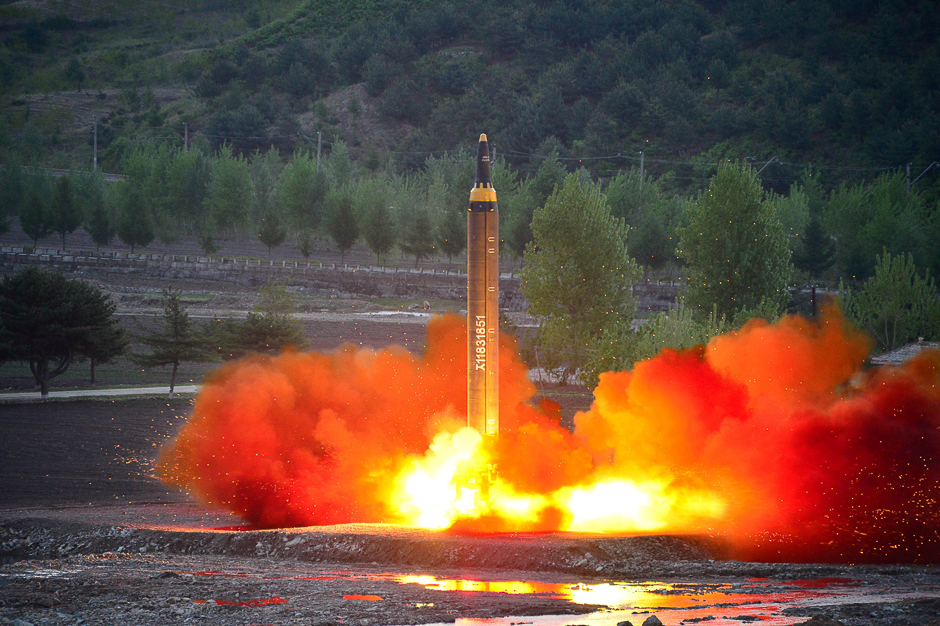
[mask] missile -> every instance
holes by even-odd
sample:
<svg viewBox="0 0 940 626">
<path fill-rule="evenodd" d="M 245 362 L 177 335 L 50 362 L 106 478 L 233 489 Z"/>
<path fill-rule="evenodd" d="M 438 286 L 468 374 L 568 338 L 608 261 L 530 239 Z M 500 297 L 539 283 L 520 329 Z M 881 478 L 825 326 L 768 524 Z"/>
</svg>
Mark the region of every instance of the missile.
<svg viewBox="0 0 940 626">
<path fill-rule="evenodd" d="M 474 428 L 483 435 L 495 436 L 499 430 L 498 399 L 499 245 L 497 197 L 490 178 L 490 160 L 487 137 L 481 133 L 477 151 L 475 183 L 470 193 L 468 216 L 468 242 L 467 246 L 468 266 L 468 387 L 467 410 L 468 426 Z"/>
</svg>

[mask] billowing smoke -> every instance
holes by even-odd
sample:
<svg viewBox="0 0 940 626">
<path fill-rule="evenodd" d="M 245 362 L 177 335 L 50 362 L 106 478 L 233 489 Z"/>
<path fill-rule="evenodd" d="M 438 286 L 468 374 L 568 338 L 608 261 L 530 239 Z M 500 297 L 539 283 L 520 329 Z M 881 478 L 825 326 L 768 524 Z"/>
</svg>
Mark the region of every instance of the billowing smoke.
<svg viewBox="0 0 940 626">
<path fill-rule="evenodd" d="M 352 522 L 394 522 L 478 532 L 566 529 L 607 532 L 709 532 L 729 539 L 729 557 L 760 560 L 870 562 L 940 562 L 940 352 L 925 352 L 901 368 L 864 371 L 870 341 L 830 308 L 816 322 L 789 316 L 772 325 L 757 321 L 687 352 L 667 350 L 629 371 L 603 374 L 590 410 L 576 415 L 574 433 L 560 426 L 557 405 L 532 400 L 534 391 L 512 341 L 503 337 L 500 349 L 500 435 L 494 441 L 466 428 L 466 320 L 450 314 L 430 322 L 426 352 L 418 359 L 400 348 L 376 352 L 348 347 L 330 354 L 289 352 L 277 357 L 254 357 L 223 367 L 206 382 L 187 426 L 161 454 L 159 472 L 163 481 L 188 488 L 207 504 L 228 508 L 259 528 Z M 484 500 L 476 492 L 454 503 L 465 477 L 496 465 L 500 476 Z"/>
</svg>

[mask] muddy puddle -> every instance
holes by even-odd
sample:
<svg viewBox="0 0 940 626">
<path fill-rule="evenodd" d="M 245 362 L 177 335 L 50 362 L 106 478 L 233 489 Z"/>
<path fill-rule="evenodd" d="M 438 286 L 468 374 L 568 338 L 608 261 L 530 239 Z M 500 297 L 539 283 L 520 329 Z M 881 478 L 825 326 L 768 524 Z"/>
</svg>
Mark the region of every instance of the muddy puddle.
<svg viewBox="0 0 940 626">
<path fill-rule="evenodd" d="M 522 595 L 538 598 L 564 600 L 576 604 L 605 606 L 608 610 L 578 615 L 552 615 L 479 619 L 456 617 L 456 626 L 618 626 L 628 621 L 635 626 L 639 626 L 653 614 L 666 626 L 701 623 L 717 626 L 757 623 L 767 626 L 788 626 L 805 621 L 806 617 L 787 615 L 787 609 L 816 608 L 846 604 L 884 604 L 940 597 L 940 586 L 918 585 L 886 587 L 848 578 L 837 577 L 788 581 L 757 579 L 723 583 L 703 582 L 634 581 L 594 583 L 564 583 L 516 580 L 485 580 L 438 577 L 430 575 L 336 571 L 318 572 L 314 575 L 282 570 L 273 576 L 254 573 L 215 571 L 193 571 L 187 573 L 199 577 L 258 577 L 268 580 L 341 580 L 419 585 L 430 591 Z M 379 603 L 386 602 L 386 597 L 372 594 L 349 594 L 344 599 Z"/>
</svg>

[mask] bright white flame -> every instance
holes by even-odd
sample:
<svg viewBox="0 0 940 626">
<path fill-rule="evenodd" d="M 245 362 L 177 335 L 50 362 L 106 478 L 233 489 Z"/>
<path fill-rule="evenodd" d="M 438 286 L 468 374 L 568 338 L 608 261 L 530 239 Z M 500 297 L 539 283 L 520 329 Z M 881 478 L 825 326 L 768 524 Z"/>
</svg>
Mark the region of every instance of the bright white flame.
<svg viewBox="0 0 940 626">
<path fill-rule="evenodd" d="M 654 482 L 646 482 L 641 485 L 628 480 L 614 480 L 595 484 L 589 487 L 572 489 L 565 507 L 574 515 L 569 529 L 579 531 L 605 531 L 623 529 L 629 529 L 637 531 L 651 531 L 662 527 L 667 523 L 663 516 L 669 514 L 671 502 L 663 493 L 662 485 Z"/>
<path fill-rule="evenodd" d="M 424 457 L 414 459 L 409 470 L 405 472 L 403 490 L 405 496 L 398 498 L 400 513 L 417 526 L 428 528 L 445 528 L 451 524 L 460 511 L 472 511 L 475 507 L 475 490 L 463 489 L 461 500 L 457 502 L 456 474 L 461 466 L 469 463 L 480 454 L 481 435 L 473 428 L 463 428 L 455 433 L 443 432 L 436 435 Z"/>
</svg>

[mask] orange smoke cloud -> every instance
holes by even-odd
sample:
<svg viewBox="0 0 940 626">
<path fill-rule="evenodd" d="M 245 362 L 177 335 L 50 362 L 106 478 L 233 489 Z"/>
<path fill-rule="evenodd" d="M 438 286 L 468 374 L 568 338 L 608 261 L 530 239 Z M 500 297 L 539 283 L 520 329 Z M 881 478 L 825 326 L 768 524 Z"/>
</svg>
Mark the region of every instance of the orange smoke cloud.
<svg viewBox="0 0 940 626">
<path fill-rule="evenodd" d="M 830 308 L 816 321 L 790 316 L 773 325 L 757 321 L 686 352 L 667 350 L 629 371 L 603 374 L 590 410 L 576 415 L 574 433 L 560 426 L 557 404 L 531 402 L 534 391 L 512 341 L 503 336 L 500 349 L 500 434 L 493 440 L 466 428 L 465 318 L 449 315 L 430 321 L 426 352 L 418 358 L 397 347 L 377 352 L 347 346 L 331 354 L 288 352 L 278 357 L 254 357 L 222 367 L 206 381 L 187 426 L 161 453 L 157 472 L 165 482 L 187 488 L 207 504 L 228 508 L 260 528 L 354 522 L 393 522 L 480 532 L 563 530 L 622 532 L 712 532 L 729 538 L 733 558 L 795 561 L 940 562 L 937 504 L 940 484 L 940 352 L 926 352 L 903 367 L 864 372 L 870 342 Z M 458 485 L 494 464 L 500 474 L 485 501 Z"/>
</svg>

